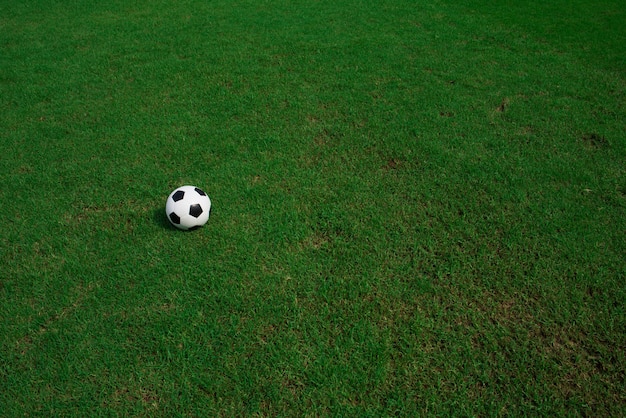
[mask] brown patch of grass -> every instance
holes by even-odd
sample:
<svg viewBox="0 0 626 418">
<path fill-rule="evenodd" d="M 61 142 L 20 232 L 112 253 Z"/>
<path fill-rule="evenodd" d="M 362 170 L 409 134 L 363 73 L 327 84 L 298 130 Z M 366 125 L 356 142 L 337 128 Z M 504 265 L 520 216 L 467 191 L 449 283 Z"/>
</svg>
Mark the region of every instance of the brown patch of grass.
<svg viewBox="0 0 626 418">
<path fill-rule="evenodd" d="M 495 111 L 498 113 L 504 113 L 508 108 L 510 104 L 510 99 L 508 98 L 504 98 L 501 102 L 496 108 Z"/>
<path fill-rule="evenodd" d="M 584 135 L 583 135 L 582 139 L 585 144 L 592 148 L 597 149 L 605 148 L 609 146 L 609 142 L 607 140 L 605 136 L 600 135 L 596 133 L 589 133 Z"/>
<path fill-rule="evenodd" d="M 386 163 L 383 167 L 383 169 L 388 170 L 394 170 L 400 168 L 400 166 L 404 163 L 400 160 L 395 158 L 391 158 L 386 161 Z"/>
<path fill-rule="evenodd" d="M 321 232 L 316 232 L 303 240 L 301 244 L 301 248 L 306 249 L 311 249 L 318 250 L 320 249 L 329 243 L 331 239 L 328 235 Z"/>
</svg>

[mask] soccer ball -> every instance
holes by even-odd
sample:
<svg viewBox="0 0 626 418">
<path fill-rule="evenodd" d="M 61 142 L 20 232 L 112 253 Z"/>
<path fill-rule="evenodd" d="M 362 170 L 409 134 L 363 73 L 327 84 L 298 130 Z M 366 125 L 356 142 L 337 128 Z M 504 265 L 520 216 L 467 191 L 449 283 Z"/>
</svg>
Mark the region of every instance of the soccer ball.
<svg viewBox="0 0 626 418">
<path fill-rule="evenodd" d="M 187 185 L 175 189 L 168 197 L 165 208 L 167 217 L 171 224 L 180 229 L 187 230 L 198 228 L 203 225 L 208 221 L 211 204 L 210 197 L 202 190 L 194 186 Z"/>
</svg>

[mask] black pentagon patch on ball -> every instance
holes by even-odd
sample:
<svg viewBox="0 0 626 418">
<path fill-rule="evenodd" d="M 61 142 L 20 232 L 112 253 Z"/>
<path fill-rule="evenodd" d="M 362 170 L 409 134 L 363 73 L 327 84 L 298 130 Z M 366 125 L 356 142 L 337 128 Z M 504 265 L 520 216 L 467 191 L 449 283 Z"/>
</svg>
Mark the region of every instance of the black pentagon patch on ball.
<svg viewBox="0 0 626 418">
<path fill-rule="evenodd" d="M 203 213 L 203 210 L 200 204 L 192 204 L 194 205 L 190 205 L 189 214 L 194 217 L 197 218 Z"/>
<path fill-rule="evenodd" d="M 184 197 L 185 192 L 181 190 L 177 190 L 172 196 L 172 200 L 175 202 L 177 202 L 183 199 Z"/>
<path fill-rule="evenodd" d="M 176 224 L 180 224 L 180 217 L 173 212 L 171 213 L 170 213 L 169 217 L 172 223 Z"/>
<path fill-rule="evenodd" d="M 195 190 L 199 195 L 204 196 L 207 194 L 202 190 L 196 187 Z"/>
</svg>

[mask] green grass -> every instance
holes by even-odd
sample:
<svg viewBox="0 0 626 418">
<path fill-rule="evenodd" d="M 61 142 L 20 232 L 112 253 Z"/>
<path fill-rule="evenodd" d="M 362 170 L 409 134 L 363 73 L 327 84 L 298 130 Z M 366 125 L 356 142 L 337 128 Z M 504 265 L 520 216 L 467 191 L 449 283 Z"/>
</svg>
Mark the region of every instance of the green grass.
<svg viewBox="0 0 626 418">
<path fill-rule="evenodd" d="M 57 2 L 0 2 L 0 199 L 0 405 L 5 416 L 621 416 L 626 414 L 626 289 L 626 70 L 626 11 L 619 0 L 538 2 L 436 1 L 217 1 Z M 170 228 L 163 212 L 166 195 L 182 183 L 204 187 L 214 202 L 209 224 L 187 234 Z"/>
</svg>

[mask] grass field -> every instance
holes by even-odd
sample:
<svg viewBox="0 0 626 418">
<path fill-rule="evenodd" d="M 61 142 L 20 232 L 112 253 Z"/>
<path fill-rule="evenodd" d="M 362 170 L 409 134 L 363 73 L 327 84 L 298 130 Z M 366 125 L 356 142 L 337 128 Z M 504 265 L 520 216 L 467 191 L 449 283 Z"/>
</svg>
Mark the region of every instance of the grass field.
<svg viewBox="0 0 626 418">
<path fill-rule="evenodd" d="M 354 0 L 0 1 L 0 305 L 0 416 L 626 416 L 626 10 L 621 0 L 488 1 Z M 208 225 L 189 234 L 171 228 L 163 211 L 169 191 L 185 183 L 205 188 L 214 203 Z"/>
</svg>

